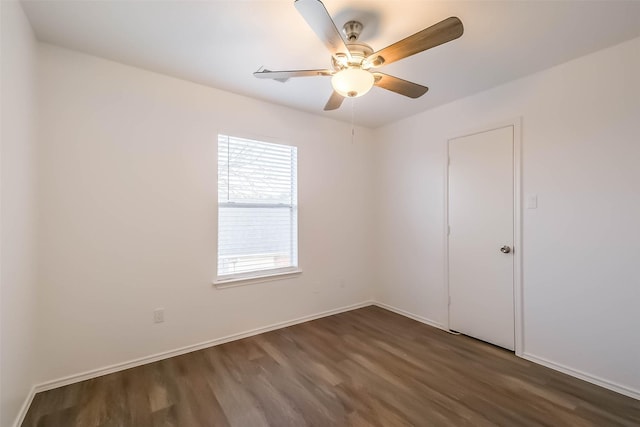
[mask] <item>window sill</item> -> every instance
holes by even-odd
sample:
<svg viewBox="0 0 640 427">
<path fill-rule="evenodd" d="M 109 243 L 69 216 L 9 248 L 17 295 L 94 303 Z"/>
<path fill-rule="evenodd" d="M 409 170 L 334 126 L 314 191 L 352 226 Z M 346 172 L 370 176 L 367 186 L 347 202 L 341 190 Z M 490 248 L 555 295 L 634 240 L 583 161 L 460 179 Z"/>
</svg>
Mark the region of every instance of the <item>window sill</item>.
<svg viewBox="0 0 640 427">
<path fill-rule="evenodd" d="M 292 278 L 302 274 L 302 270 L 297 269 L 295 270 L 280 272 L 269 273 L 257 276 L 223 279 L 216 279 L 212 284 L 218 289 L 223 289 L 254 284 Z"/>
</svg>

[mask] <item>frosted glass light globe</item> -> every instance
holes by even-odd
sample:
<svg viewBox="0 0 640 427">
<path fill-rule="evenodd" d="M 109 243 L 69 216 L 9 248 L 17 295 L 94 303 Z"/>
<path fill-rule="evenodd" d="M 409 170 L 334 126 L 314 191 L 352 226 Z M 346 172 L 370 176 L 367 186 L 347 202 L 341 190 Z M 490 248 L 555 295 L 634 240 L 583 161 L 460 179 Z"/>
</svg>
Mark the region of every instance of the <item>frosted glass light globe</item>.
<svg viewBox="0 0 640 427">
<path fill-rule="evenodd" d="M 374 83 L 374 77 L 370 72 L 357 68 L 349 68 L 340 71 L 333 75 L 331 81 L 334 90 L 344 97 L 359 97 L 367 93 L 372 87 Z"/>
</svg>

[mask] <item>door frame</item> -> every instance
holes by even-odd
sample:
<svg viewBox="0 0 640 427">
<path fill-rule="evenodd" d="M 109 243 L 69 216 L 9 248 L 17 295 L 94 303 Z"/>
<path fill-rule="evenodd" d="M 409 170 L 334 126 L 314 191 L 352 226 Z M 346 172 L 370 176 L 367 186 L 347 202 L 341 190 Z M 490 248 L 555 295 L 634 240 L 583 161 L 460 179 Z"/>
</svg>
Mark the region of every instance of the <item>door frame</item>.
<svg viewBox="0 0 640 427">
<path fill-rule="evenodd" d="M 444 277 L 446 317 L 444 328 L 450 332 L 450 300 L 449 277 L 449 208 L 448 204 L 449 198 L 449 145 L 451 140 L 486 132 L 506 127 L 513 126 L 513 162 L 514 180 L 513 184 L 514 194 L 514 239 L 513 243 L 514 263 L 514 334 L 515 354 L 521 357 L 524 352 L 524 334 L 522 272 L 522 197 L 521 193 L 522 147 L 521 131 L 522 127 L 522 117 L 517 117 L 513 119 L 478 128 L 452 136 L 445 141 L 444 176 L 444 225 L 443 229 L 444 235 Z"/>
</svg>

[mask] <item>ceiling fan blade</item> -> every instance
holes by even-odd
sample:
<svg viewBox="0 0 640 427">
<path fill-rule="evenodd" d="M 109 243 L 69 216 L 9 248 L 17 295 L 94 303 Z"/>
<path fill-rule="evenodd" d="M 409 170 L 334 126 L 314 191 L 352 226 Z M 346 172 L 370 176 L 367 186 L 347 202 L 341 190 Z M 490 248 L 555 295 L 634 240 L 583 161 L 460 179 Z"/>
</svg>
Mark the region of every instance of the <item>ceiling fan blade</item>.
<svg viewBox="0 0 640 427">
<path fill-rule="evenodd" d="M 304 70 L 276 71 L 273 71 L 266 69 L 257 71 L 252 74 L 258 78 L 262 78 L 273 79 L 282 82 L 286 82 L 289 78 L 296 77 L 328 76 L 332 76 L 332 71 L 326 69 Z"/>
<path fill-rule="evenodd" d="M 389 75 L 381 73 L 373 73 L 374 77 L 374 84 L 377 86 L 396 93 L 415 99 L 423 95 L 428 91 L 428 87 Z"/>
<path fill-rule="evenodd" d="M 463 33 L 464 29 L 463 25 L 459 18 L 455 17 L 450 17 L 432 26 L 425 29 L 370 55 L 366 60 L 374 67 L 378 67 L 384 64 L 388 64 L 437 46 L 453 40 L 460 37 Z"/>
<path fill-rule="evenodd" d="M 344 97 L 335 91 L 333 91 L 333 92 L 329 99 L 324 108 L 325 111 L 328 111 L 338 109 L 341 105 L 344 99 Z"/>
<path fill-rule="evenodd" d="M 339 53 L 346 55 L 350 59 L 352 58 L 349 51 L 346 46 L 345 42 L 328 12 L 323 4 L 320 0 L 295 0 L 295 7 L 305 20 L 331 53 L 334 56 Z"/>
</svg>

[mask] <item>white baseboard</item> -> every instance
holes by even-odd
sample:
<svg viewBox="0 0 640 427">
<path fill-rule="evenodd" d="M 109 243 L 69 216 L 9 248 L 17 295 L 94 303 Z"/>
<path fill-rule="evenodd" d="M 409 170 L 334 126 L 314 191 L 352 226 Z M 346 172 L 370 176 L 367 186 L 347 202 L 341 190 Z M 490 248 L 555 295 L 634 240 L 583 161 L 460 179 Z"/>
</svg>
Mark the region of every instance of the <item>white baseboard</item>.
<svg viewBox="0 0 640 427">
<path fill-rule="evenodd" d="M 21 427 L 22 424 L 25 418 L 29 408 L 35 396 L 36 392 L 36 388 L 37 387 L 33 386 L 30 391 L 22 406 L 21 407 L 19 412 L 14 422 L 13 427 Z"/>
<path fill-rule="evenodd" d="M 39 384 L 34 387 L 36 393 L 53 389 L 120 371 L 177 356 L 241 339 L 313 320 L 368 306 L 373 305 L 374 301 L 365 301 L 360 303 L 350 305 L 290 320 L 281 322 L 239 333 L 171 350 L 100 368 L 95 369 Z"/>
<path fill-rule="evenodd" d="M 530 354 L 525 352 L 521 357 L 535 363 L 566 374 L 588 382 L 602 387 L 635 399 L 640 400 L 640 391 L 636 390 L 630 388 L 581 371 L 546 359 L 541 357 Z"/>
<path fill-rule="evenodd" d="M 395 307 L 381 302 L 374 301 L 373 304 L 377 306 L 401 315 L 436 328 L 444 330 L 449 332 L 442 323 L 423 317 Z"/>
</svg>

